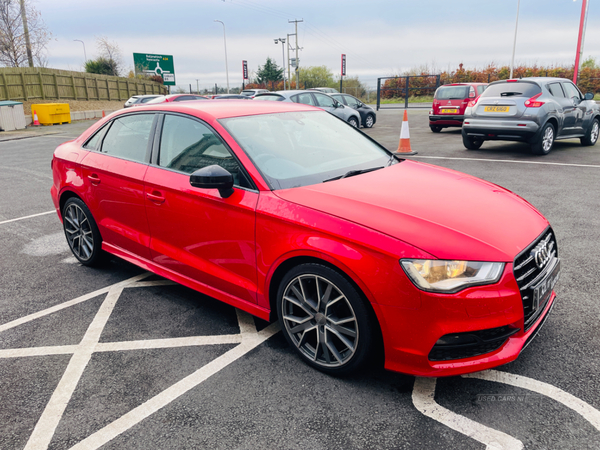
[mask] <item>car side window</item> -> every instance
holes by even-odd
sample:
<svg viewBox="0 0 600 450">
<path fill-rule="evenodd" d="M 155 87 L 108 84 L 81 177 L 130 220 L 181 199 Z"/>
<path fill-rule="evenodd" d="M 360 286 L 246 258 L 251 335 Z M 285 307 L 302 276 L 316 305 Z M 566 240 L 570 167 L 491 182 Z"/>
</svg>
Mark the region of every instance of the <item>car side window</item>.
<svg viewBox="0 0 600 450">
<path fill-rule="evenodd" d="M 155 116 L 154 114 L 136 114 L 122 117 L 115 119 L 108 130 L 101 146 L 101 152 L 114 156 L 138 162 L 147 162 L 148 146 L 149 138 Z"/>
<path fill-rule="evenodd" d="M 359 103 L 358 100 L 351 96 L 347 95 L 344 96 L 345 102 L 346 104 L 352 108 L 356 109 L 359 107 Z"/>
<path fill-rule="evenodd" d="M 158 162 L 159 166 L 190 174 L 201 168 L 213 165 L 218 165 L 230 172 L 234 176 L 234 185 L 250 188 L 250 184 L 240 169 L 239 163 L 217 135 L 205 124 L 193 119 L 175 115 L 165 115 L 160 142 L 160 148 Z"/>
<path fill-rule="evenodd" d="M 106 132 L 109 127 L 105 125 L 104 127 L 103 127 L 92 136 L 82 147 L 88 150 L 94 150 L 98 149 L 102 139 Z"/>
<path fill-rule="evenodd" d="M 582 99 L 581 95 L 579 91 L 572 83 L 568 82 L 563 82 L 562 85 L 565 91 L 567 98 L 576 98 L 580 100 Z"/>
<path fill-rule="evenodd" d="M 318 106 L 323 107 L 331 108 L 335 106 L 336 101 L 332 98 L 327 95 L 323 94 L 315 93 L 313 94 L 316 98 Z"/>
<path fill-rule="evenodd" d="M 551 94 L 555 97 L 561 98 L 565 98 L 565 95 L 562 88 L 560 83 L 556 82 L 557 83 L 552 83 L 548 84 L 548 88 Z"/>
<path fill-rule="evenodd" d="M 292 101 L 299 103 L 316 106 L 313 98 L 311 94 L 309 93 L 303 93 L 291 97 Z"/>
</svg>

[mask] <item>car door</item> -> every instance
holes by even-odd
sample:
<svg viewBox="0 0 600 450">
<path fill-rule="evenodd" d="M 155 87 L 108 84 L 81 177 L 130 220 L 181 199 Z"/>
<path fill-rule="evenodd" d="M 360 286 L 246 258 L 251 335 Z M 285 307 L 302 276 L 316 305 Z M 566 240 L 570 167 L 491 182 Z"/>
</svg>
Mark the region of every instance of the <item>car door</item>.
<svg viewBox="0 0 600 450">
<path fill-rule="evenodd" d="M 150 247 L 152 260 L 163 267 L 214 289 L 213 295 L 218 297 L 220 293 L 252 303 L 256 303 L 255 210 L 259 195 L 244 170 L 225 143 L 211 127 L 197 119 L 185 115 L 165 114 L 159 128 L 151 164 L 145 176 L 146 191 L 145 200 L 151 235 Z M 199 169 L 214 164 L 220 165 L 233 174 L 235 189 L 231 196 L 223 199 L 217 190 L 192 187 L 190 183 L 190 174 Z"/>
<path fill-rule="evenodd" d="M 574 134 L 578 134 L 583 133 L 583 121 L 587 108 L 586 103 L 578 88 L 571 82 L 567 81 L 561 82 L 567 98 L 571 101 L 572 109 L 572 125 Z"/>
<path fill-rule="evenodd" d="M 118 117 L 89 140 L 86 146 L 97 149 L 88 153 L 81 163 L 86 192 L 86 202 L 96 221 L 104 243 L 145 258 L 149 258 L 149 228 L 145 211 L 143 179 L 147 169 L 150 153 L 150 137 L 153 133 L 156 115 L 152 113 L 137 113 Z"/>
<path fill-rule="evenodd" d="M 548 88 L 556 104 L 559 113 L 562 118 L 562 129 L 557 130 L 557 135 L 568 135 L 574 133 L 575 115 L 573 104 L 573 101 L 567 97 L 560 82 L 556 81 L 548 84 Z"/>
</svg>

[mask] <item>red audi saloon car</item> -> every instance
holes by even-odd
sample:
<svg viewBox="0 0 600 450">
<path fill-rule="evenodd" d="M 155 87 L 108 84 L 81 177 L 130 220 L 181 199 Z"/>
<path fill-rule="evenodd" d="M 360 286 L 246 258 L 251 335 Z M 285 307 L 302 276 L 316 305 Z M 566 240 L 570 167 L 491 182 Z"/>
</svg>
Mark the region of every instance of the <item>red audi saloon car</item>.
<svg viewBox="0 0 600 450">
<path fill-rule="evenodd" d="M 303 361 L 328 374 L 343 375 L 365 366 L 373 356 L 383 354 L 386 369 L 423 376 L 447 376 L 488 369 L 514 360 L 542 326 L 556 300 L 553 288 L 561 272 L 556 237 L 547 220 L 527 201 L 496 185 L 456 171 L 404 159 L 330 114 L 312 106 L 285 102 L 190 102 L 158 104 L 118 111 L 96 123 L 78 138 L 60 145 L 54 152 L 52 198 L 72 252 L 83 265 L 95 265 L 108 253 L 267 320 L 278 320 L 287 341 Z"/>
</svg>

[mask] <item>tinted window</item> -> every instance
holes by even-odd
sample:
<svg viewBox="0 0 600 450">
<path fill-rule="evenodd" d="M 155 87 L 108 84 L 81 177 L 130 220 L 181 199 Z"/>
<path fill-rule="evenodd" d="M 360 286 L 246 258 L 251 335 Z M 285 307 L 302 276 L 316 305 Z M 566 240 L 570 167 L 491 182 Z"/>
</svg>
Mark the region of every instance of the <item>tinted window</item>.
<svg viewBox="0 0 600 450">
<path fill-rule="evenodd" d="M 359 107 L 360 103 L 358 100 L 351 96 L 347 95 L 344 96 L 347 105 L 355 109 L 356 109 Z"/>
<path fill-rule="evenodd" d="M 331 97 L 335 99 L 341 103 L 343 104 L 347 104 L 346 103 L 342 95 L 340 94 L 331 94 Z"/>
<path fill-rule="evenodd" d="M 334 107 L 335 103 L 334 99 L 328 96 L 323 94 L 315 93 L 314 96 L 316 97 L 318 106 L 323 107 L 327 107 L 329 108 Z"/>
<path fill-rule="evenodd" d="M 505 82 L 489 85 L 481 97 L 527 97 L 529 98 L 542 92 L 539 85 L 529 82 Z"/>
<path fill-rule="evenodd" d="M 563 98 L 566 96 L 565 95 L 561 86 L 560 83 L 557 82 L 555 83 L 548 84 L 548 88 L 551 94 L 555 97 Z"/>
<path fill-rule="evenodd" d="M 139 103 L 145 103 L 149 102 L 149 101 L 154 99 L 158 97 L 147 97 L 145 98 L 141 98 L 139 101 Z"/>
<path fill-rule="evenodd" d="M 146 162 L 146 158 L 150 133 L 152 129 L 154 114 L 137 114 L 119 118 L 114 120 L 103 141 L 101 151 L 110 155 L 139 162 Z"/>
<path fill-rule="evenodd" d="M 315 103 L 311 94 L 309 93 L 302 93 L 304 94 L 299 94 L 291 97 L 292 101 L 299 103 L 316 106 L 315 105 Z"/>
<path fill-rule="evenodd" d="M 487 86 L 483 85 L 479 85 L 478 87 L 477 85 L 477 95 L 480 95 L 486 90 Z"/>
<path fill-rule="evenodd" d="M 186 96 L 181 96 L 174 99 L 173 101 L 177 102 L 180 101 L 184 101 L 200 99 L 202 97 L 199 97 L 191 95 L 184 95 Z"/>
<path fill-rule="evenodd" d="M 239 176 L 239 166 L 237 161 L 216 134 L 209 128 L 201 122 L 181 116 L 165 115 L 160 144 L 159 165 L 168 168 L 190 174 L 201 168 L 212 165 L 218 165 L 229 171 L 234 177 L 234 184 L 249 187 L 247 183 L 240 183 Z"/>
<path fill-rule="evenodd" d="M 469 86 L 441 86 L 436 92 L 434 96 L 435 99 L 443 100 L 458 99 L 464 99 L 468 97 L 469 93 Z"/>
<path fill-rule="evenodd" d="M 579 91 L 572 83 L 564 82 L 563 81 L 562 85 L 565 91 L 567 99 L 568 98 L 576 98 L 581 99 L 582 97 Z"/>
</svg>

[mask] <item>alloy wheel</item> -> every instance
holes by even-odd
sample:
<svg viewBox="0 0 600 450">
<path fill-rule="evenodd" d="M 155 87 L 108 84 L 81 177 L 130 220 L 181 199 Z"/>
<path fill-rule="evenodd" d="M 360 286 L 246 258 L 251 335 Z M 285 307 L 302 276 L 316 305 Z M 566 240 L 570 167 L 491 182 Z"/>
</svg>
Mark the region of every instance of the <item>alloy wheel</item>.
<svg viewBox="0 0 600 450">
<path fill-rule="evenodd" d="M 295 277 L 287 286 L 283 294 L 282 305 L 283 321 L 286 331 L 294 344 L 303 355 L 314 363 L 324 368 L 334 368 L 339 367 L 350 361 L 356 352 L 359 339 L 359 330 L 357 316 L 350 302 L 340 289 L 327 279 L 317 275 L 309 274 Z"/>
<path fill-rule="evenodd" d="M 554 138 L 554 129 L 550 126 L 549 126 L 545 129 L 544 134 L 542 140 L 542 146 L 543 150 L 545 153 L 549 152 L 553 144 Z"/>
<path fill-rule="evenodd" d="M 85 212 L 76 203 L 70 203 L 66 208 L 64 214 L 64 227 L 69 245 L 71 249 L 77 258 L 83 261 L 89 260 L 92 256 L 94 249 L 94 238 L 90 222 Z"/>
</svg>

